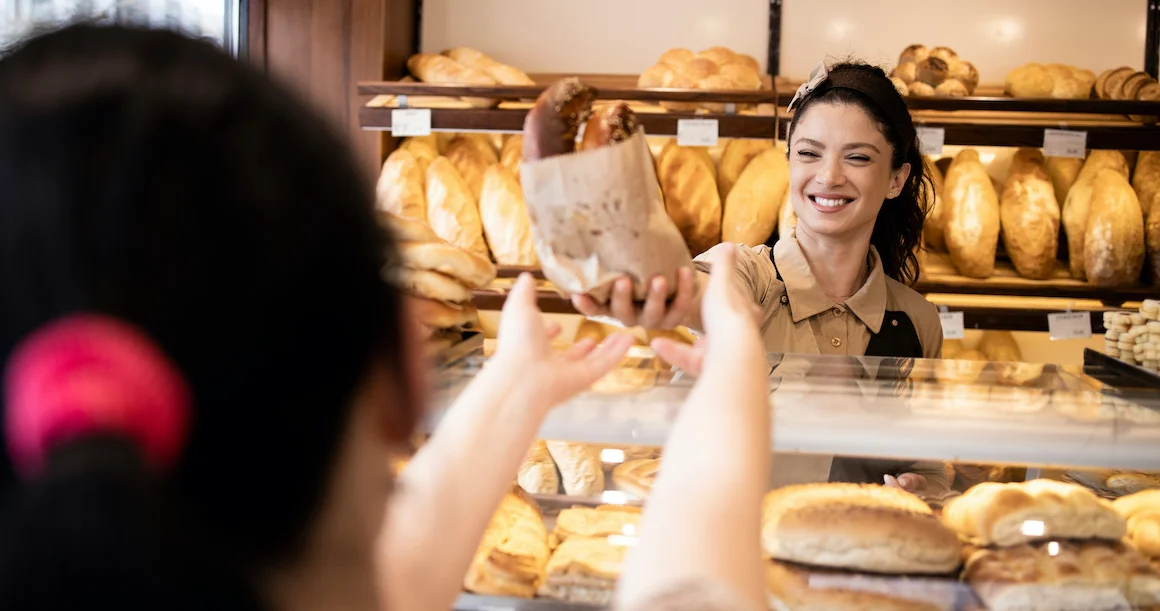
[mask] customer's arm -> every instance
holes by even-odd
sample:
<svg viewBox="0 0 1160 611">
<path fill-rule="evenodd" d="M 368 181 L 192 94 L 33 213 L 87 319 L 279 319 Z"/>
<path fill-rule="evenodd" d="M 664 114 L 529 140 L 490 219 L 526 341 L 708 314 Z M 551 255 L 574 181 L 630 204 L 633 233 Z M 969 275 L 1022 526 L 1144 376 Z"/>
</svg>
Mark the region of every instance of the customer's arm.
<svg viewBox="0 0 1160 611">
<path fill-rule="evenodd" d="M 671 343 L 658 340 L 654 345 L 667 360 L 701 374 L 670 433 L 659 478 L 652 489 L 636 547 L 630 553 L 616 594 L 619 609 L 655 608 L 655 597 L 683 584 L 706 583 L 721 587 L 744 604 L 765 609 L 760 543 L 760 504 L 769 475 L 771 420 L 764 351 L 757 328 L 753 306 L 737 287 L 733 272 L 734 254 L 731 246 L 717 252 L 714 265 L 717 270 L 709 282 L 702 307 L 708 328 L 706 340 L 693 349 L 682 349 Z"/>
<path fill-rule="evenodd" d="M 550 408 L 585 389 L 621 362 L 633 340 L 627 335 L 613 335 L 597 348 L 590 342 L 578 344 L 563 354 L 553 351 L 549 342 L 559 329 L 550 329 L 536 307 L 534 284 L 530 277 L 522 277 L 513 289 L 504 308 L 496 354 L 452 406 L 433 435 L 404 470 L 389 501 L 386 522 L 380 538 L 379 556 L 386 609 L 400 611 L 416 609 L 450 609 L 478 544 L 499 501 L 509 489 L 543 419 Z"/>
</svg>

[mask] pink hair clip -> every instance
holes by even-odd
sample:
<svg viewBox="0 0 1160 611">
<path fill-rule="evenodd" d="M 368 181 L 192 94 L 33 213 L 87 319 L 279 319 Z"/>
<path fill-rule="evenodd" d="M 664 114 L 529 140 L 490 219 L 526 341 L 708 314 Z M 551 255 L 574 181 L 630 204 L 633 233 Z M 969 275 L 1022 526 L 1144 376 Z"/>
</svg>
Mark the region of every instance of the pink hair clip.
<svg viewBox="0 0 1160 611">
<path fill-rule="evenodd" d="M 149 468 L 162 471 L 171 466 L 182 453 L 188 426 L 191 397 L 182 375 L 164 354 L 144 333 L 121 321 L 100 315 L 83 314 L 68 317 L 42 327 L 23 340 L 10 357 L 5 376 L 5 413 L 6 443 L 16 469 L 24 478 L 39 475 L 53 449 L 80 437 L 101 433 L 124 436 L 138 445 Z"/>
<path fill-rule="evenodd" d="M 806 82 L 799 86 L 788 106 L 786 110 L 792 110 L 796 104 L 813 91 L 827 78 L 828 72 L 824 62 L 819 62 L 811 71 Z"/>
</svg>

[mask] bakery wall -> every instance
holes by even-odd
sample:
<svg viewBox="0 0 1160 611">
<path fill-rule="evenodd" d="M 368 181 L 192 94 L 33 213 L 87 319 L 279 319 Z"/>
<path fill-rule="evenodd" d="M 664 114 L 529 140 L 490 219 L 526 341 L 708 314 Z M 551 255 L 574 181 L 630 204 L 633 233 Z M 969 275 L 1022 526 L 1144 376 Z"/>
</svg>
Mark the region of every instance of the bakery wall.
<svg viewBox="0 0 1160 611">
<path fill-rule="evenodd" d="M 1145 34 L 1145 1 L 1139 0 L 989 0 L 916 2 L 909 0 L 783 0 L 781 75 L 801 79 L 823 57 L 857 56 L 876 63 L 891 64 L 903 47 L 911 43 L 949 46 L 978 67 L 984 84 L 999 84 L 1011 68 L 1032 61 L 1069 63 L 1098 72 L 1120 64 L 1142 69 Z M 473 46 L 529 72 L 639 73 L 669 47 L 699 48 L 722 44 L 752 55 L 765 65 L 768 34 L 768 1 L 762 0 L 588 0 L 580 5 L 562 0 L 424 0 L 422 48 L 436 52 L 455 45 Z"/>
</svg>

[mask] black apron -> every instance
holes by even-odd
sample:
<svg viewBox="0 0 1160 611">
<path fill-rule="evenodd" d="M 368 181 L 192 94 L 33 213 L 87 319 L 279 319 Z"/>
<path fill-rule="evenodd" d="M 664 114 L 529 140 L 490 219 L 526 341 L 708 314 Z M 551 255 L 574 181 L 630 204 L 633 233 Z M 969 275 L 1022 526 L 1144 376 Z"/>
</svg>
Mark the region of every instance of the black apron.
<svg viewBox="0 0 1160 611">
<path fill-rule="evenodd" d="M 889 358 L 892 362 L 885 363 L 880 372 L 894 376 L 894 387 L 897 394 L 903 395 L 908 393 L 910 385 L 909 374 L 913 367 L 913 359 L 922 358 L 923 352 L 917 331 L 911 319 L 905 312 L 886 310 L 884 320 L 879 332 L 872 335 L 864 356 Z M 897 476 L 913 469 L 914 461 L 850 458 L 834 456 L 828 481 L 835 482 L 872 483 L 883 484 L 885 475 Z M 782 281 L 771 247 L 769 254 L 777 279 Z"/>
</svg>

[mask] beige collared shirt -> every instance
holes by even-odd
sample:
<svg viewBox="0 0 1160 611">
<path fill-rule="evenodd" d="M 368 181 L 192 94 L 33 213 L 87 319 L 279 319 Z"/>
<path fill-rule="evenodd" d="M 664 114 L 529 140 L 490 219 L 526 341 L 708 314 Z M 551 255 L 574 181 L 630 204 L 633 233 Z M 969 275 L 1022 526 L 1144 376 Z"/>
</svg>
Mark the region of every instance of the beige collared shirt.
<svg viewBox="0 0 1160 611">
<path fill-rule="evenodd" d="M 769 259 L 769 247 L 737 248 L 736 269 L 741 287 L 749 292 L 762 311 L 761 329 L 767 350 L 771 352 L 863 356 L 872 336 L 880 331 L 884 324 L 896 324 L 887 312 L 903 312 L 909 317 L 918 334 L 925 358 L 941 357 L 942 331 L 937 309 L 916 291 L 885 275 L 879 255 L 874 247 L 869 248 L 870 272 L 864 285 L 844 303 L 834 303 L 822 291 L 796 239 L 788 238 L 778 241 L 774 249 L 777 270 Z M 696 258 L 699 271 L 708 272 L 711 250 Z"/>
</svg>

